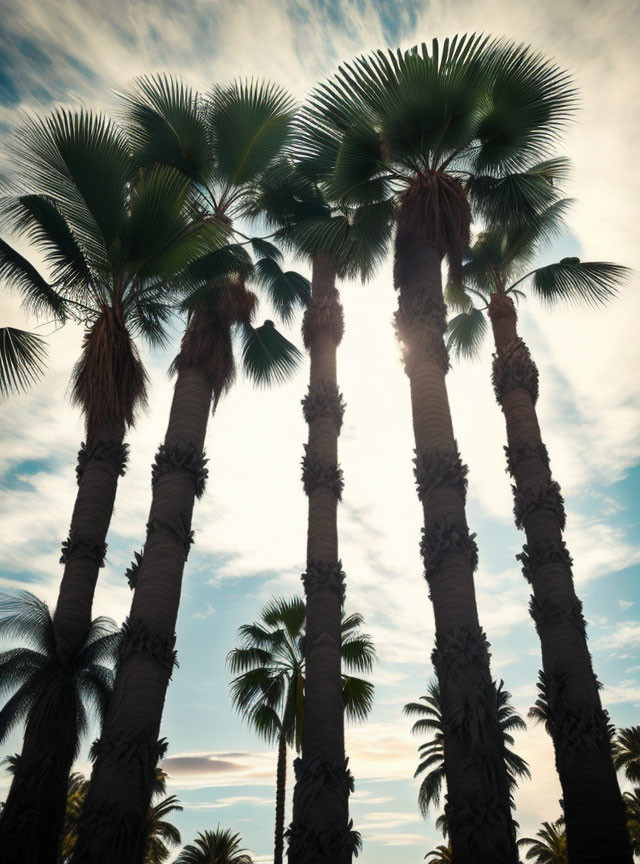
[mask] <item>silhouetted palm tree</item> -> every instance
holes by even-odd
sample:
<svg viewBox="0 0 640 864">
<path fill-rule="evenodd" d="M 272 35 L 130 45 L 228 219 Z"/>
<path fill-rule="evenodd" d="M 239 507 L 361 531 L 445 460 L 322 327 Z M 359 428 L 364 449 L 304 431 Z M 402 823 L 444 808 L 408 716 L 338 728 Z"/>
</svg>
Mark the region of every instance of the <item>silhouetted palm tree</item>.
<svg viewBox="0 0 640 864">
<path fill-rule="evenodd" d="M 306 693 L 308 688 L 305 622 L 305 602 L 295 597 L 290 600 L 274 599 L 261 610 L 260 621 L 239 628 L 238 635 L 243 645 L 231 651 L 228 660 L 231 671 L 239 674 L 231 682 L 232 697 L 235 706 L 251 726 L 268 741 L 278 741 L 274 864 L 282 864 L 286 778 L 286 746 L 293 746 L 299 754 L 303 741 L 303 731 L 307 716 L 307 702 Z M 375 658 L 375 650 L 369 636 L 358 631 L 364 620 L 358 614 L 343 616 L 341 624 L 341 656 L 345 672 L 341 677 L 342 709 L 348 719 L 363 720 L 370 714 L 373 702 L 373 686 L 370 682 L 346 673 L 371 671 Z"/>
<path fill-rule="evenodd" d="M 414 776 L 424 775 L 418 794 L 418 802 L 423 818 L 427 817 L 430 807 L 439 805 L 443 785 L 446 786 L 444 733 L 438 681 L 433 681 L 428 684 L 426 695 L 420 697 L 420 702 L 408 703 L 404 708 L 404 713 L 408 716 L 419 716 L 411 730 L 413 734 L 433 733 L 431 739 L 419 747 L 420 762 Z M 514 743 L 512 731 L 526 731 L 526 724 L 513 708 L 510 702 L 511 694 L 502 688 L 502 682 L 496 691 L 498 706 L 498 716 L 503 742 L 503 757 L 507 766 L 509 786 L 511 797 L 521 778 L 531 779 L 528 763 L 512 750 Z M 449 831 L 446 809 L 445 814 L 437 819 L 436 825 L 447 838 Z"/>
<path fill-rule="evenodd" d="M 623 797 L 625 807 L 626 823 L 632 848 L 635 855 L 640 855 L 640 789 L 635 788 L 632 792 L 624 792 Z"/>
<path fill-rule="evenodd" d="M 296 860 L 304 854 L 303 847 L 315 833 L 324 837 L 324 843 L 334 849 L 341 845 L 349 828 L 348 798 L 351 781 L 345 774 L 344 717 L 341 695 L 340 637 L 341 613 L 346 594 L 345 576 L 338 551 L 337 506 L 343 492 L 343 477 L 338 462 L 338 440 L 345 408 L 337 380 L 337 350 L 343 335 L 344 325 L 337 280 L 349 277 L 369 278 L 386 248 L 394 215 L 392 202 L 373 202 L 358 207 L 336 206 L 323 195 L 312 166 L 296 158 L 297 142 L 293 142 L 293 159 L 278 163 L 257 190 L 250 212 L 263 216 L 279 242 L 312 265 L 311 298 L 303 320 L 303 338 L 310 357 L 309 390 L 301 404 L 310 431 L 303 461 L 303 485 L 309 500 L 306 571 L 303 577 L 307 605 L 306 718 L 301 760 L 296 765 L 296 789 L 294 793 L 293 822 L 289 835 L 289 855 Z M 313 786 L 313 797 L 304 792 L 305 783 Z M 320 766 L 331 764 L 331 770 L 320 770 Z"/>
<path fill-rule="evenodd" d="M 587 852 L 595 861 L 618 854 L 608 846 L 608 835 L 623 821 L 622 801 L 612 764 L 606 715 L 603 710 L 587 644 L 582 607 L 574 588 L 570 557 L 562 537 L 566 517 L 559 485 L 552 478 L 548 454 L 543 442 L 535 406 L 538 393 L 538 371 L 516 327 L 517 317 L 514 300 L 523 297 L 525 287 L 545 303 L 600 304 L 614 296 L 618 285 L 629 272 L 625 268 L 605 262 L 583 262 L 573 257 L 535 268 L 531 264 L 541 246 L 561 228 L 568 201 L 560 199 L 530 217 L 528 226 L 482 232 L 465 255 L 461 270 L 451 276 L 447 289 L 447 301 L 462 311 L 449 323 L 449 345 L 459 354 L 474 356 L 486 332 L 485 312 L 491 323 L 495 345 L 493 380 L 496 397 L 504 413 L 507 432 L 507 465 L 513 479 L 515 525 L 525 530 L 527 543 L 521 556 L 523 572 L 534 588 L 530 608 L 541 642 L 548 711 L 553 725 L 556 762 L 563 790 L 569 852 L 580 858 L 582 847 L 593 828 L 592 820 L 606 818 L 607 834 L 598 838 L 600 850 L 591 843 Z"/>
<path fill-rule="evenodd" d="M 506 769 L 500 757 L 499 727 L 486 641 L 479 625 L 473 579 L 478 554 L 465 517 L 466 472 L 456 447 L 445 382 L 449 362 L 442 335 L 446 325 L 441 285 L 441 263 L 444 257 L 455 271 L 469 240 L 471 213 L 465 186 L 482 178 L 487 181 L 474 197 L 505 201 L 497 180 L 518 173 L 546 155 L 574 107 L 575 95 L 565 73 L 525 46 L 492 42 L 481 36 L 464 36 L 402 51 L 378 52 L 343 65 L 332 79 L 316 88 L 303 112 L 308 140 L 304 153 L 325 181 L 328 196 L 350 204 L 393 199 L 396 205 L 395 282 L 398 293 L 397 330 L 410 383 L 418 492 L 424 511 L 423 557 L 436 619 L 436 648 L 434 659 L 440 684 L 448 756 L 446 767 L 451 812 L 451 842 L 456 864 L 513 864 L 516 854 Z"/>
<path fill-rule="evenodd" d="M 552 823 L 544 822 L 534 838 L 521 838 L 518 842 L 518 847 L 522 849 L 529 847 L 525 856 L 525 861 L 532 861 L 536 864 L 569 864 L 569 859 L 567 851 L 567 840 L 564 826 L 558 822 Z"/>
<path fill-rule="evenodd" d="M 194 844 L 190 844 L 185 847 L 176 860 L 176 864 L 253 864 L 251 857 L 241 847 L 242 841 L 239 834 L 234 834 L 228 829 L 218 828 L 214 831 L 199 832 Z"/>
<path fill-rule="evenodd" d="M 15 726 L 25 723 L 24 743 L 21 755 L 13 758 L 10 764 L 14 778 L 2 813 L 4 845 L 1 858 L 9 864 L 37 864 L 41 861 L 57 861 L 59 838 L 64 819 L 69 769 L 78 752 L 81 737 L 87 731 L 89 712 L 93 711 L 99 721 L 104 716 L 113 684 L 113 670 L 103 664 L 115 661 L 120 636 L 110 618 L 98 618 L 93 621 L 85 640 L 70 662 L 62 661 L 59 654 L 54 625 L 47 605 L 29 592 L 21 592 L 15 596 L 0 597 L 0 638 L 16 640 L 21 644 L 0 654 L 0 695 L 11 694 L 0 711 L 0 744 Z M 62 747 L 49 752 L 45 746 L 52 739 L 62 743 Z M 19 837 L 20 830 L 28 833 L 26 837 Z"/>
<path fill-rule="evenodd" d="M 640 726 L 633 726 L 633 727 L 618 729 L 613 740 L 613 759 L 616 770 L 624 770 L 625 777 L 631 782 L 636 784 L 640 783 Z"/>
<path fill-rule="evenodd" d="M 260 386 L 284 380 L 296 366 L 300 353 L 268 320 L 260 329 L 252 326 L 257 299 L 245 282 L 255 271 L 250 257 L 239 244 L 232 244 L 205 256 L 187 268 L 184 284 L 178 283 L 188 318 L 179 353 L 172 366 L 177 375 L 167 431 L 152 468 L 152 499 L 144 549 L 130 575 L 136 587 L 119 661 L 112 703 L 105 722 L 81 823 L 74 864 L 98 864 L 115 860 L 122 864 L 138 864 L 154 768 L 163 746 L 158 737 L 165 697 L 175 660 L 175 626 L 179 608 L 183 570 L 193 538 L 191 527 L 195 499 L 203 494 L 207 472 L 204 445 L 210 411 L 233 382 L 235 365 L 233 337 L 240 336 L 244 371 Z M 289 133 L 293 111 L 292 100 L 278 87 L 262 83 L 241 83 L 214 89 L 208 98 L 201 97 L 175 79 L 160 76 L 139 80 L 128 101 L 128 130 L 133 139 L 136 161 L 155 170 L 177 171 L 190 182 L 193 207 L 205 224 L 223 226 L 228 240 L 235 230 L 231 219 L 240 213 L 248 190 L 279 155 Z M 302 288 L 291 295 L 286 277 L 268 283 L 265 290 L 277 309 L 292 310 L 307 297 Z M 137 759 L 123 758 L 124 753 L 136 751 Z M 308 283 L 298 276 L 297 288 Z"/>
</svg>

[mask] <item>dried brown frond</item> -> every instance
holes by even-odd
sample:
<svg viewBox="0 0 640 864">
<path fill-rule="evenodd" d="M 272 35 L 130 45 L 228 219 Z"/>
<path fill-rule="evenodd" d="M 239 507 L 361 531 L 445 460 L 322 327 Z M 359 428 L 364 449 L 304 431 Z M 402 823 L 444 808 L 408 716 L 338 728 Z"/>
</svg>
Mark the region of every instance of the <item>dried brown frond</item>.
<svg viewBox="0 0 640 864">
<path fill-rule="evenodd" d="M 171 372 L 180 372 L 192 369 L 197 369 L 206 375 L 212 388 L 215 406 L 221 397 L 232 385 L 235 375 L 235 366 L 232 341 L 232 326 L 236 324 L 250 324 L 257 302 L 257 297 L 245 287 L 244 283 L 238 280 L 230 283 L 226 286 L 214 290 L 208 300 L 202 303 L 191 313 L 188 324 L 182 339 L 180 351 L 171 365 Z"/>
<path fill-rule="evenodd" d="M 418 174 L 402 197 L 397 223 L 394 270 L 396 288 L 404 282 L 403 273 L 407 272 L 416 249 L 416 243 L 434 245 L 442 257 L 446 257 L 453 272 L 460 270 L 463 254 L 469 244 L 470 236 L 471 212 L 466 192 L 459 181 L 445 173 L 431 171 L 425 174 Z"/>
<path fill-rule="evenodd" d="M 80 407 L 85 417 L 87 445 L 91 444 L 102 430 L 106 429 L 109 436 L 123 434 L 126 427 L 134 424 L 136 411 L 142 406 L 146 406 L 148 378 L 136 347 L 124 325 L 111 307 L 104 307 L 94 324 L 85 333 L 81 355 L 73 370 L 71 384 L 71 401 Z"/>
</svg>

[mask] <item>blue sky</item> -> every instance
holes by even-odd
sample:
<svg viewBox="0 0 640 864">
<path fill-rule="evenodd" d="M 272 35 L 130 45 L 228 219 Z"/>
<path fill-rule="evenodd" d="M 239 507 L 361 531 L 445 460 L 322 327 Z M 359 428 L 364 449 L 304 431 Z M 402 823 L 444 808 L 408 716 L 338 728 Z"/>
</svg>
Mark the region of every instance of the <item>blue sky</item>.
<svg viewBox="0 0 640 864">
<path fill-rule="evenodd" d="M 248 0 L 157 3 L 4 2 L 0 45 L 0 170 L 11 171 L 5 143 L 23 111 L 40 111 L 61 103 L 114 107 L 114 96 L 134 75 L 163 68 L 179 72 L 197 87 L 243 75 L 265 75 L 289 87 L 298 97 L 341 60 L 386 44 L 408 44 L 483 27 L 531 42 L 571 69 L 582 92 L 582 110 L 563 151 L 576 162 L 568 193 L 576 199 L 568 233 L 548 255 L 573 254 L 637 266 L 637 181 L 629 172 L 640 131 L 633 86 L 638 64 L 626 34 L 637 30 L 637 13 L 629 3 L 613 3 L 483 0 L 472 2 L 293 2 Z M 186 807 L 176 819 L 186 843 L 199 831 L 220 824 L 239 831 L 258 862 L 271 861 L 275 754 L 240 723 L 229 705 L 225 659 L 239 624 L 254 619 L 269 596 L 299 592 L 305 552 L 306 503 L 299 479 L 299 461 L 306 432 L 300 409 L 308 372 L 305 365 L 287 386 L 267 395 L 240 381 L 211 421 L 207 444 L 212 479 L 195 515 L 196 544 L 188 562 L 178 629 L 179 666 L 169 691 L 162 730 L 169 741 L 170 788 Z M 412 449 L 408 389 L 390 324 L 395 301 L 389 261 L 369 285 L 343 285 L 347 332 L 340 353 L 340 380 L 348 406 L 340 445 L 346 485 L 340 516 L 341 556 L 349 579 L 348 609 L 363 612 L 381 658 L 375 673 L 376 705 L 369 724 L 349 730 L 347 743 L 357 787 L 351 813 L 365 840 L 364 864 L 417 861 L 440 840 L 431 821 L 422 820 L 416 808 L 416 746 L 400 709 L 423 692 L 430 673 L 433 621 L 419 559 L 420 513 L 411 475 Z M 604 311 L 546 310 L 529 301 L 523 305 L 519 323 L 541 371 L 540 416 L 554 471 L 567 500 L 568 536 L 604 702 L 618 725 L 630 725 L 640 717 L 640 524 L 639 294 L 636 275 L 616 303 Z M 81 333 L 69 327 L 54 333 L 42 325 L 51 347 L 50 369 L 44 383 L 0 406 L 0 537 L 0 587 L 32 589 L 53 605 L 60 576 L 59 544 L 66 535 L 75 491 L 74 462 L 83 429 L 66 396 L 70 369 L 79 351 Z M 492 644 L 494 676 L 504 680 L 522 714 L 533 702 L 540 659 L 537 638 L 527 610 L 529 590 L 515 559 L 524 539 L 512 524 L 510 483 L 504 471 L 504 425 L 490 386 L 490 345 L 476 364 L 458 364 L 448 378 L 456 435 L 470 472 L 469 520 L 481 546 L 477 584 L 481 621 Z M 176 324 L 174 345 L 164 354 L 145 355 L 153 385 L 150 408 L 131 435 L 131 468 L 120 487 L 94 612 L 123 620 L 131 599 L 123 572 L 143 540 L 150 493 L 149 466 L 164 432 L 172 387 L 166 373 L 180 331 Z M 518 818 L 525 833 L 559 814 L 552 750 L 543 730 L 534 727 L 518 738 L 517 748 L 530 762 L 534 777 L 517 794 Z M 0 292 L 1 322 L 29 326 L 15 297 Z M 9 753 L 20 747 L 17 733 L 2 748 Z M 0 797 L 9 781 L 1 774 Z M 79 766 L 87 771 L 85 746 Z M 290 332 L 299 342 L 299 321 Z"/>
</svg>

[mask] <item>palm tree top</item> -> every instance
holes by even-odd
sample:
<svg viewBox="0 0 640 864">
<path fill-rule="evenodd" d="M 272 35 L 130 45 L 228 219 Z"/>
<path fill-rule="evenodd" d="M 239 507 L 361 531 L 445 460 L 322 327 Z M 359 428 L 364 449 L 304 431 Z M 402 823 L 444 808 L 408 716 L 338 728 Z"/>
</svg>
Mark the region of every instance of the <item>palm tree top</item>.
<svg viewBox="0 0 640 864">
<path fill-rule="evenodd" d="M 193 844 L 186 845 L 176 860 L 176 864 L 252 864 L 252 859 L 242 847 L 242 841 L 240 835 L 229 830 L 218 827 L 215 831 L 209 831 L 199 832 Z"/>
<path fill-rule="evenodd" d="M 522 838 L 518 840 L 518 847 L 523 848 L 529 847 L 525 856 L 525 860 L 534 862 L 534 864 L 568 864 L 566 831 L 561 823 L 562 819 L 552 823 L 544 821 L 534 838 Z"/>
<path fill-rule="evenodd" d="M 602 261 L 581 261 L 577 256 L 565 257 L 556 262 L 536 267 L 532 265 L 537 254 L 554 237 L 562 231 L 566 212 L 571 202 L 566 199 L 557 199 L 536 214 L 531 213 L 526 225 L 518 225 L 507 231 L 496 227 L 482 231 L 464 255 L 461 269 L 450 273 L 445 292 L 446 301 L 450 307 L 460 312 L 449 321 L 447 336 L 448 346 L 459 356 L 473 357 L 477 354 L 487 331 L 485 316 L 492 297 L 499 295 L 510 297 L 517 302 L 525 296 L 525 288 L 546 305 L 565 303 L 576 305 L 601 306 L 616 297 L 620 286 L 628 279 L 631 271 L 624 266 Z"/>
<path fill-rule="evenodd" d="M 617 771 L 624 769 L 625 776 L 631 783 L 640 784 L 640 725 L 631 727 L 618 729 L 612 743 L 614 765 Z"/>
</svg>

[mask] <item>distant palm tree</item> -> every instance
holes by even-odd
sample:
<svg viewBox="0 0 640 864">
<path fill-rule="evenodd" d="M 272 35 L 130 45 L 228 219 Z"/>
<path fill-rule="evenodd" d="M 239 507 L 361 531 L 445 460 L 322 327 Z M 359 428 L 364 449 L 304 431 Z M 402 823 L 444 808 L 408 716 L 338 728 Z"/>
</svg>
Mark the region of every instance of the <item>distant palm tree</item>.
<svg viewBox="0 0 640 864">
<path fill-rule="evenodd" d="M 240 673 L 231 682 L 232 702 L 249 724 L 268 741 L 278 741 L 274 864 L 281 864 L 283 852 L 287 744 L 301 751 L 306 713 L 306 690 L 307 684 L 305 643 L 306 639 L 305 624 L 306 607 L 302 599 L 295 597 L 290 600 L 274 599 L 261 610 L 259 622 L 241 626 L 237 632 L 243 644 L 229 653 L 228 662 L 232 673 Z M 363 622 L 362 616 L 356 614 L 345 616 L 343 612 L 341 627 L 341 657 L 345 672 L 341 675 L 342 707 L 348 719 L 363 720 L 370 714 L 373 702 L 373 686 L 370 682 L 346 673 L 371 671 L 375 658 L 375 649 L 369 636 L 358 631 Z M 354 838 L 357 852 L 358 839 Z"/>
<path fill-rule="evenodd" d="M 425 855 L 425 859 L 429 861 L 432 864 L 453 864 L 453 859 L 451 855 L 451 847 L 449 846 L 440 845 Z"/>
<path fill-rule="evenodd" d="M 310 357 L 309 390 L 303 401 L 303 414 L 310 430 L 304 456 L 302 480 L 308 499 L 307 563 L 303 578 L 307 606 L 306 717 L 302 755 L 296 771 L 292 826 L 289 835 L 289 856 L 297 858 L 308 838 L 315 832 L 323 835 L 328 848 L 341 844 L 349 827 L 348 799 L 350 784 L 345 775 L 344 720 L 339 650 L 341 613 L 346 595 L 346 582 L 338 552 L 337 509 L 344 483 L 338 461 L 338 442 L 345 406 L 338 386 L 336 356 L 345 329 L 337 279 L 370 277 L 385 251 L 393 220 L 392 202 L 373 202 L 357 207 L 337 206 L 325 198 L 312 165 L 299 158 L 300 147 L 304 153 L 304 140 L 294 143 L 294 159 L 278 163 L 260 184 L 251 211 L 264 217 L 278 241 L 312 264 L 311 298 L 303 320 L 303 338 Z M 333 769 L 319 772 L 313 767 L 330 761 Z M 304 792 L 305 783 L 313 785 L 313 797 Z"/>
<path fill-rule="evenodd" d="M 192 521 L 195 499 L 203 495 L 207 473 L 204 449 L 209 415 L 234 380 L 235 364 L 234 339 L 241 345 L 243 367 L 253 381 L 262 386 L 285 380 L 295 368 L 301 353 L 268 321 L 260 328 L 253 327 L 257 298 L 246 282 L 257 270 L 242 244 L 228 242 L 225 247 L 206 255 L 187 267 L 184 280 L 176 280 L 176 288 L 188 317 L 179 352 L 173 363 L 176 379 L 167 430 L 152 468 L 152 498 L 143 553 L 132 572 L 135 589 L 119 662 L 112 703 L 105 722 L 80 827 L 74 864 L 100 864 L 118 860 L 119 864 L 138 864 L 151 791 L 150 783 L 161 748 L 158 737 L 166 693 L 175 661 L 175 632 L 185 563 L 193 540 Z M 288 136 L 293 114 L 293 101 L 282 89 L 268 83 L 241 83 L 215 88 L 207 98 L 199 95 L 173 77 L 140 78 L 127 99 L 127 129 L 134 142 L 135 160 L 150 170 L 169 170 L 189 181 L 192 209 L 205 224 L 224 229 L 227 241 L 235 240 L 233 219 L 240 215 L 248 192 L 280 154 Z M 290 277 L 281 273 L 263 287 L 274 308 L 292 312 L 307 299 L 308 282 L 296 275 L 293 294 Z M 126 759 L 112 741 L 128 742 L 138 758 Z"/>
<path fill-rule="evenodd" d="M 179 830 L 165 818 L 172 812 L 178 812 L 183 810 L 176 796 L 162 797 L 166 790 L 166 773 L 157 768 L 152 786 L 152 802 L 149 809 L 145 829 L 145 846 L 142 864 L 163 864 L 171 854 L 169 846 L 181 844 L 181 836 Z M 62 834 L 62 849 L 59 864 L 66 864 L 70 861 L 77 842 L 77 828 L 89 787 L 89 780 L 77 772 L 70 777 L 64 826 Z"/>
<path fill-rule="evenodd" d="M 471 220 L 469 186 L 482 178 L 495 201 L 495 185 L 547 155 L 572 112 L 576 98 L 569 78 L 562 70 L 526 46 L 493 41 L 481 35 L 464 35 L 403 50 L 376 52 L 342 65 L 334 76 L 314 89 L 302 115 L 309 141 L 305 153 L 324 181 L 328 196 L 347 204 L 392 200 L 395 206 L 394 282 L 398 292 L 397 329 L 409 381 L 416 454 L 416 477 L 424 520 L 423 558 L 436 620 L 436 664 L 440 682 L 448 755 L 446 769 L 452 816 L 452 850 L 458 864 L 485 862 L 512 864 L 516 854 L 506 770 L 499 757 L 499 733 L 486 639 L 480 628 L 473 579 L 478 554 L 466 520 L 466 472 L 456 446 L 445 380 L 449 364 L 443 336 L 446 325 L 440 270 L 444 257 L 455 270 L 468 243 Z M 479 729 L 488 746 L 476 747 L 474 729 Z M 519 208 L 505 207 L 511 218 Z M 484 831 L 474 830 L 482 820 Z"/>
<path fill-rule="evenodd" d="M 445 742 L 439 686 L 436 680 L 427 685 L 427 694 L 420 697 L 421 701 L 405 704 L 404 713 L 408 716 L 420 716 L 411 729 L 413 734 L 433 733 L 431 739 L 419 747 L 420 762 L 414 776 L 425 774 L 419 790 L 418 801 L 421 813 L 425 819 L 431 806 L 439 805 L 443 785 L 446 785 L 445 764 Z M 528 763 L 511 749 L 514 743 L 512 731 L 526 731 L 526 724 L 510 704 L 511 694 L 502 688 L 502 682 L 496 690 L 498 706 L 498 716 L 503 742 L 503 756 L 507 769 L 510 794 L 512 795 L 521 778 L 531 779 Z M 448 837 L 448 819 L 446 814 L 438 818 L 437 825 Z"/>
<path fill-rule="evenodd" d="M 218 828 L 214 831 L 199 832 L 194 844 L 190 844 L 185 847 L 176 860 L 175 864 L 253 864 L 253 860 L 241 847 L 242 841 L 239 834 L 234 834 L 228 829 Z"/>
<path fill-rule="evenodd" d="M 0 399 L 25 389 L 42 375 L 47 354 L 46 342 L 38 335 L 13 327 L 0 327 Z M 0 281 L 8 287 L 18 291 L 22 298 L 22 305 L 25 310 L 39 317 L 45 314 L 52 316 L 56 322 L 65 323 L 67 316 L 64 299 L 53 286 L 46 281 L 30 263 L 0 238 Z"/>
<path fill-rule="evenodd" d="M 567 851 L 567 841 L 565 827 L 558 822 L 552 823 L 544 822 L 534 838 L 521 838 L 518 842 L 518 847 L 522 849 L 529 847 L 524 859 L 535 864 L 569 864 L 569 859 Z"/>
<path fill-rule="evenodd" d="M 534 593 L 529 607 L 541 642 L 544 676 L 547 686 L 547 709 L 554 728 L 556 762 L 562 786 L 569 851 L 577 858 L 584 843 L 585 854 L 615 860 L 616 851 L 606 839 L 623 821 L 622 801 L 611 759 L 607 717 L 602 707 L 589 651 L 581 603 L 574 590 L 570 556 L 563 539 L 565 513 L 559 485 L 553 480 L 535 406 L 538 393 L 538 371 L 517 329 L 516 299 L 524 297 L 524 287 L 546 304 L 570 303 L 597 306 L 612 298 L 629 271 L 623 267 L 605 262 L 583 262 L 573 257 L 535 268 L 532 263 L 540 248 L 562 227 L 568 201 L 559 199 L 531 216 L 527 225 L 484 231 L 465 254 L 461 269 L 450 277 L 446 295 L 449 305 L 463 310 L 449 322 L 448 343 L 458 354 L 475 355 L 486 331 L 485 313 L 491 323 L 495 348 L 493 371 L 494 390 L 505 417 L 507 436 L 507 467 L 514 480 L 515 524 L 525 531 L 527 543 L 519 557 Z M 605 813 L 607 831 L 588 844 L 586 838 Z M 576 717 L 591 717 L 589 723 L 577 722 Z M 603 843 L 599 853 L 594 843 Z"/>
<path fill-rule="evenodd" d="M 623 797 L 625 808 L 626 824 L 629 835 L 632 848 L 635 855 L 640 855 L 640 789 L 635 788 L 632 792 L 624 792 Z"/>
<path fill-rule="evenodd" d="M 640 784 L 640 726 L 633 727 L 618 729 L 612 743 L 613 759 L 616 770 L 624 770 L 625 776 L 631 783 Z"/>
<path fill-rule="evenodd" d="M 78 752 L 81 737 L 87 731 L 89 711 L 93 711 L 99 721 L 104 717 L 113 684 L 113 670 L 106 664 L 114 662 L 121 636 L 110 619 L 98 618 L 93 621 L 85 640 L 70 662 L 64 662 L 59 656 L 54 624 L 47 605 L 29 592 L 21 592 L 14 596 L 3 595 L 0 599 L 0 639 L 17 639 L 23 644 L 0 654 L 0 695 L 11 694 L 0 711 L 0 744 L 15 726 L 25 723 L 24 743 L 21 756 L 12 757 L 10 764 L 14 778 L 2 814 L 7 845 L 3 847 L 2 860 L 8 864 L 32 864 L 57 859 L 60 832 L 64 821 L 69 769 Z M 64 742 L 64 747 L 48 753 L 45 744 L 51 739 Z M 30 834 L 21 838 L 15 836 L 21 829 Z M 22 857 L 18 858 L 15 850 L 19 848 Z M 31 830 L 36 823 L 39 829 Z"/>
</svg>

